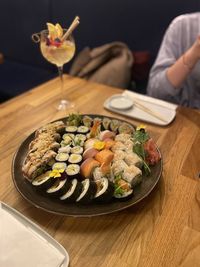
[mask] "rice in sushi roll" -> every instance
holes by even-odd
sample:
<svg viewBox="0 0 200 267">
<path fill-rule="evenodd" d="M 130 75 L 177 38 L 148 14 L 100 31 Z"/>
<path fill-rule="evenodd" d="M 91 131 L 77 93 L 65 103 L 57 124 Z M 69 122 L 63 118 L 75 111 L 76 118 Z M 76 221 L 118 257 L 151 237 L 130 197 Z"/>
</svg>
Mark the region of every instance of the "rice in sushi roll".
<svg viewBox="0 0 200 267">
<path fill-rule="evenodd" d="M 68 176 L 70 179 L 79 178 L 80 174 L 80 166 L 77 164 L 69 164 L 66 169 L 66 172 Z"/>
<path fill-rule="evenodd" d="M 69 189 L 71 185 L 71 181 L 67 179 L 61 180 L 63 179 L 57 179 L 51 187 L 46 190 L 46 192 L 49 196 L 54 197 L 59 197 L 66 193 Z"/>
<path fill-rule="evenodd" d="M 97 187 L 97 191 L 94 197 L 94 200 L 98 202 L 106 203 L 110 201 L 111 201 L 112 198 L 114 193 L 114 184 L 111 182 L 106 178 L 99 179 L 101 180 L 96 181 Z"/>
<path fill-rule="evenodd" d="M 95 196 L 97 190 L 97 186 L 95 182 L 94 182 L 89 179 L 86 179 L 82 181 L 82 189 L 81 193 L 77 199 L 76 200 L 77 203 L 86 204 L 90 203 L 94 197 L 94 194 Z"/>
<path fill-rule="evenodd" d="M 39 176 L 38 176 L 32 181 L 32 185 L 37 189 L 42 190 L 40 191 L 45 191 L 53 185 L 53 183 L 57 180 L 53 177 L 50 177 L 50 175 L 51 171 L 48 171 L 44 173 Z"/>
<path fill-rule="evenodd" d="M 70 203 L 77 201 L 76 200 L 80 195 L 82 191 L 82 183 L 77 180 L 78 179 L 74 179 L 71 181 L 71 185 L 69 189 L 65 194 L 60 197 L 60 201 L 61 200 L 65 202 Z"/>
</svg>

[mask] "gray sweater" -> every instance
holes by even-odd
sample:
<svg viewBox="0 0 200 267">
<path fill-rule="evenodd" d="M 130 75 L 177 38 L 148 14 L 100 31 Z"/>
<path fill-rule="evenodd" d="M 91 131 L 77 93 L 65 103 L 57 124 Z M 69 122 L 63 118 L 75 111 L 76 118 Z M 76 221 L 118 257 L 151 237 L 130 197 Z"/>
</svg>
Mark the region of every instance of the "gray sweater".
<svg viewBox="0 0 200 267">
<path fill-rule="evenodd" d="M 197 13 L 187 14 L 179 16 L 172 21 L 166 32 L 164 37 L 156 60 L 150 72 L 149 80 L 147 90 L 148 95 L 182 105 L 196 108 L 200 108 L 200 60 L 196 65 L 180 88 L 175 89 L 169 81 L 166 75 L 167 68 L 175 63 L 175 62 L 184 52 L 190 48 L 200 34 L 200 12 Z"/>
</svg>

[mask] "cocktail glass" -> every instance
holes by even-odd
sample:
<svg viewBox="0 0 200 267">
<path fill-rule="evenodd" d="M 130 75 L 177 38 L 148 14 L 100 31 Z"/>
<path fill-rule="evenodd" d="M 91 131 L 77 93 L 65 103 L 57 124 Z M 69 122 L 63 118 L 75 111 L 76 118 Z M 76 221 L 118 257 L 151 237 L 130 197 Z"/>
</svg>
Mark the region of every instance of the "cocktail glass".
<svg viewBox="0 0 200 267">
<path fill-rule="evenodd" d="M 68 63 L 73 57 L 75 53 L 75 42 L 73 37 L 71 33 L 67 38 L 63 40 L 59 38 L 56 38 L 52 40 L 49 34 L 49 30 L 44 30 L 39 33 L 33 34 L 32 37 L 33 41 L 41 43 L 40 44 L 40 49 L 43 56 L 46 60 L 53 64 L 57 66 L 61 84 L 60 87 L 61 99 L 57 107 L 58 110 L 65 110 L 69 108 L 73 108 L 75 104 L 65 98 L 64 93 L 63 72 L 63 68 L 64 64 Z M 63 35 L 66 33 L 67 29 L 63 29 Z"/>
</svg>

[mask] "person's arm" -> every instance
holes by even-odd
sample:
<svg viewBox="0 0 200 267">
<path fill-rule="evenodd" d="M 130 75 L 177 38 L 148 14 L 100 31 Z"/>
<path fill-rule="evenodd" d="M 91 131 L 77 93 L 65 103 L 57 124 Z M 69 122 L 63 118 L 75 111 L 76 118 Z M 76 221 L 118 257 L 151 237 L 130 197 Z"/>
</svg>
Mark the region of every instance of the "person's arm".
<svg viewBox="0 0 200 267">
<path fill-rule="evenodd" d="M 190 49 L 187 50 L 172 66 L 168 68 L 167 73 L 167 77 L 170 82 L 174 87 L 175 90 L 181 86 L 184 82 L 190 73 L 193 69 L 200 58 L 200 35 Z"/>
<path fill-rule="evenodd" d="M 197 18 L 193 17 L 191 21 L 191 16 L 181 15 L 173 20 L 167 30 L 165 34 L 160 48 L 155 62 L 150 72 L 148 84 L 147 89 L 147 94 L 151 96 L 172 102 L 179 103 L 183 93 L 184 87 L 188 85 L 185 81 L 193 68 L 197 61 L 196 55 L 200 53 L 195 51 L 200 50 L 199 45 L 199 40 L 195 41 L 195 35 L 198 35 L 198 29 Z M 195 43 L 192 45 L 193 41 Z M 184 50 L 186 52 L 183 54 Z"/>
</svg>

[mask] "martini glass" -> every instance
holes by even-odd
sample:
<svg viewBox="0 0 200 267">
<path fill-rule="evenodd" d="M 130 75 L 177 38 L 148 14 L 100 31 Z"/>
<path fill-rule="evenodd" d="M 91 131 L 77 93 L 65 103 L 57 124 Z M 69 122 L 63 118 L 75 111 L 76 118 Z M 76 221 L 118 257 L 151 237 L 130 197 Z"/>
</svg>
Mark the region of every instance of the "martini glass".
<svg viewBox="0 0 200 267">
<path fill-rule="evenodd" d="M 73 108 L 75 104 L 65 98 L 64 93 L 63 72 L 63 68 L 64 64 L 68 63 L 73 57 L 75 53 L 75 42 L 73 37 L 72 34 L 67 37 L 68 38 L 61 41 L 60 39 L 56 39 L 52 41 L 49 38 L 49 32 L 48 30 L 44 30 L 39 33 L 31 35 L 34 42 L 40 42 L 40 49 L 43 56 L 46 60 L 53 64 L 57 66 L 60 79 L 60 92 L 61 96 L 60 101 L 57 106 L 58 111 L 59 110 L 65 110 L 69 108 Z M 66 33 L 67 29 L 63 29 L 63 35 Z"/>
</svg>

